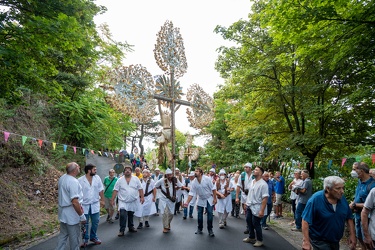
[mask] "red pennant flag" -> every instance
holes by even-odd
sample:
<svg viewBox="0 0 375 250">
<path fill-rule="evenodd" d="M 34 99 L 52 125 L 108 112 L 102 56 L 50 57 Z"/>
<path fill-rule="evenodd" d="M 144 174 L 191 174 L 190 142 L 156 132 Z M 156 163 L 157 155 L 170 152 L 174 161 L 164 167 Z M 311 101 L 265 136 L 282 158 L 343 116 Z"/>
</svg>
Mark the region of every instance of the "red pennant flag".
<svg viewBox="0 0 375 250">
<path fill-rule="evenodd" d="M 43 141 L 44 140 L 38 139 L 38 143 L 40 148 L 42 147 Z"/>
<path fill-rule="evenodd" d="M 342 160 L 341 167 L 343 167 L 347 159 L 348 158 L 343 158 Z"/>
<path fill-rule="evenodd" d="M 91 153 L 94 154 L 95 154 L 93 149 L 92 151 L 91 149 Z"/>
<path fill-rule="evenodd" d="M 374 164 L 375 162 L 375 154 L 372 154 L 372 164 Z"/>
<path fill-rule="evenodd" d="M 10 132 L 8 132 L 4 131 L 4 136 L 5 142 L 7 142 L 10 135 Z"/>
</svg>

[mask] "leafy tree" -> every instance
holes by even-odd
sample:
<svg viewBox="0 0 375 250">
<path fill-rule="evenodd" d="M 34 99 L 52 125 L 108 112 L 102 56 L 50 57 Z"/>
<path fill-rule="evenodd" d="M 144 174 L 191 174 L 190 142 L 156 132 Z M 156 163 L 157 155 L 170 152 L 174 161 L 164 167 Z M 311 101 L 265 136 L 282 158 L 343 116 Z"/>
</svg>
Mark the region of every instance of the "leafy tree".
<svg viewBox="0 0 375 250">
<path fill-rule="evenodd" d="M 309 166 L 324 148 L 341 150 L 340 154 L 350 153 L 360 143 L 366 144 L 373 143 L 373 129 L 372 118 L 374 109 L 372 101 L 373 97 L 373 91 L 370 83 L 362 73 L 358 74 L 348 75 L 348 65 L 353 71 L 361 72 L 360 65 L 350 58 L 344 64 L 333 64 L 328 52 L 321 51 L 322 56 L 318 58 L 297 53 L 300 44 L 285 42 L 281 39 L 276 42 L 270 31 L 273 27 L 263 26 L 266 19 L 262 14 L 266 13 L 272 6 L 268 5 L 263 1 L 256 1 L 253 6 L 253 14 L 249 15 L 249 21 L 241 20 L 226 28 L 218 26 L 215 31 L 221 34 L 223 38 L 237 43 L 238 47 L 222 47 L 216 66 L 220 73 L 228 80 L 222 91 L 226 93 L 220 100 L 224 102 L 232 101 L 233 106 L 226 116 L 230 118 L 227 123 L 230 138 L 249 138 L 252 142 L 262 138 L 265 144 L 270 145 L 268 159 L 278 159 L 280 154 L 287 148 L 309 161 L 306 166 L 314 177 L 314 169 Z M 305 40 L 303 45 L 315 45 Z M 362 70 L 370 71 L 365 66 Z M 368 86 L 365 89 L 358 86 Z M 329 37 L 329 32 L 324 34 Z"/>
</svg>

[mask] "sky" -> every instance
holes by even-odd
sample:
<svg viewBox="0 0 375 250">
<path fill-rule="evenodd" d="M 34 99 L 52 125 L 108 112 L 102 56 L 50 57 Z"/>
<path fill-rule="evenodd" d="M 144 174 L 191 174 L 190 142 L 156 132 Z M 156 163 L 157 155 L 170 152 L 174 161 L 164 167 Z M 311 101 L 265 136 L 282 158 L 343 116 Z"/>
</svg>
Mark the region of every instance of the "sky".
<svg viewBox="0 0 375 250">
<path fill-rule="evenodd" d="M 141 64 L 154 76 L 164 73 L 156 63 L 153 52 L 156 42 L 157 34 L 166 20 L 172 21 L 174 27 L 178 27 L 183 38 L 188 67 L 187 73 L 179 79 L 185 94 L 190 85 L 196 83 L 212 96 L 218 85 L 223 84 L 224 80 L 214 68 L 215 62 L 218 56 L 217 50 L 221 45 L 229 46 L 233 45 L 214 32 L 215 27 L 219 25 L 227 27 L 241 19 L 246 19 L 250 10 L 250 0 L 192 0 L 188 1 L 174 0 L 97 0 L 95 4 L 107 6 L 108 12 L 95 18 L 96 24 L 107 23 L 114 39 L 118 41 L 126 42 L 134 46 L 133 52 L 127 53 L 124 65 Z M 189 127 L 185 109 L 181 107 L 176 114 L 176 129 L 184 133 L 189 132 L 194 135 L 195 130 Z M 205 142 L 195 140 L 194 144 L 199 145 Z"/>
</svg>

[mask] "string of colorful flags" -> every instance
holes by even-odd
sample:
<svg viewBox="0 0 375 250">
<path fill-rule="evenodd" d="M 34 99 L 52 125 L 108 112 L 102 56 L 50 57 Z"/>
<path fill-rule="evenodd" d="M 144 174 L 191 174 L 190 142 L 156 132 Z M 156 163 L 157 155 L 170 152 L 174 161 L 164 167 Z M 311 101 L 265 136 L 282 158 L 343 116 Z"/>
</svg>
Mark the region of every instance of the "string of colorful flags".
<svg viewBox="0 0 375 250">
<path fill-rule="evenodd" d="M 32 140 L 37 142 L 39 147 L 42 148 L 44 142 L 45 143 L 51 143 L 47 140 L 40 139 L 36 139 L 35 137 L 30 137 L 23 135 L 18 134 L 2 130 L 0 130 L 2 132 L 3 132 L 5 142 L 8 142 L 10 136 L 18 136 L 22 138 L 22 145 L 24 146 L 28 138 L 31 138 Z M 62 145 L 63 147 L 64 152 L 66 152 L 69 146 L 70 147 L 72 148 L 74 153 L 76 154 L 77 153 L 77 149 L 81 149 L 82 150 L 82 154 L 85 154 L 86 150 L 92 154 L 95 154 L 95 151 L 92 149 L 79 147 L 65 144 L 53 142 L 51 142 L 53 150 L 56 150 L 56 146 L 58 145 Z M 99 150 L 95 150 L 99 153 L 98 154 L 102 155 L 102 152 Z M 111 157 L 113 157 L 113 155 L 114 154 L 110 153 Z"/>
</svg>

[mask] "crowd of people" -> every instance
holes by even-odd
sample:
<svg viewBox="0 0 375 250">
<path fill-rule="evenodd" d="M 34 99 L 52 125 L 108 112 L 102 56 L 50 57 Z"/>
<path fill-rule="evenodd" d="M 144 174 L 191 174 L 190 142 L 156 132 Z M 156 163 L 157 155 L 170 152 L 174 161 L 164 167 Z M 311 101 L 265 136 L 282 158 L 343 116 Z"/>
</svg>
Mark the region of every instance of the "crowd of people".
<svg viewBox="0 0 375 250">
<path fill-rule="evenodd" d="M 200 167 L 187 174 L 181 173 L 177 167 L 174 172 L 169 168 L 163 174 L 157 167 L 152 174 L 148 168 L 135 167 L 133 174 L 133 166 L 125 166 L 121 176 L 116 176 L 112 168 L 103 181 L 96 173 L 96 166 L 88 163 L 84 168 L 85 174 L 78 178 L 80 166 L 73 162 L 66 165 L 66 174 L 59 178 L 59 210 L 60 232 L 57 249 L 64 249 L 68 238 L 71 249 L 87 246 L 89 240 L 97 245 L 102 243 L 97 234 L 101 206 L 106 208 L 107 214 L 107 222 L 111 224 L 119 220 L 119 237 L 124 236 L 127 227 L 131 234 L 144 227 L 150 227 L 149 219 L 151 215 L 162 217 L 162 233 L 168 234 L 172 229 L 171 224 L 175 214 L 183 212 L 183 219 L 193 218 L 193 210 L 197 211 L 197 229 L 195 234 L 203 234 L 205 214 L 207 218 L 206 227 L 209 236 L 215 237 L 213 224 L 214 210 L 218 215 L 218 229 L 226 229 L 228 215 L 237 218 L 244 214 L 246 221 L 244 233 L 248 235 L 243 241 L 257 247 L 263 246 L 263 230 L 268 230 L 267 218 L 271 217 L 277 220 L 283 218 L 283 203 L 281 199 L 287 187 L 291 192 L 290 199 L 294 216 L 292 231 L 302 232 L 302 249 L 339 249 L 346 225 L 349 232 L 348 243 L 351 249 L 355 249 L 358 240 L 362 249 L 374 249 L 375 227 L 373 211 L 375 207 L 375 192 L 372 188 L 375 184 L 368 165 L 364 163 L 354 163 L 352 177 L 359 178 L 354 200 L 349 203 L 344 196 L 344 180 L 336 176 L 329 176 L 324 179 L 323 189 L 313 194 L 312 183 L 307 170 L 296 170 L 292 181 L 286 186 L 285 179 L 279 171 L 273 173 L 265 170 L 260 166 L 254 166 L 250 163 L 243 164 L 244 171 L 228 173 L 223 169 L 217 172 L 214 167 L 206 173 Z M 80 245 L 79 232 L 83 232 L 83 241 Z M 138 221 L 138 227 L 134 223 L 134 219 Z"/>
</svg>

